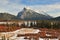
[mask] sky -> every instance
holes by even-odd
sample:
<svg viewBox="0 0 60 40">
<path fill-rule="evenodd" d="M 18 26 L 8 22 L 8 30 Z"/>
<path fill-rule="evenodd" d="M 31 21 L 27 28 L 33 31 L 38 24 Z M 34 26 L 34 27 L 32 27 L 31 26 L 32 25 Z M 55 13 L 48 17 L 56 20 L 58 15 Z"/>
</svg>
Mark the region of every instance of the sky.
<svg viewBox="0 0 60 40">
<path fill-rule="evenodd" d="M 60 16 L 60 0 L 0 0 L 0 12 L 4 12 L 2 13 L 6 12 L 11 14 L 16 15 L 18 14 L 18 12 L 22 11 L 24 7 L 28 7 L 35 11 L 39 12 L 39 14 L 42 10 L 43 11 L 48 14 L 54 17 L 56 17 Z"/>
</svg>

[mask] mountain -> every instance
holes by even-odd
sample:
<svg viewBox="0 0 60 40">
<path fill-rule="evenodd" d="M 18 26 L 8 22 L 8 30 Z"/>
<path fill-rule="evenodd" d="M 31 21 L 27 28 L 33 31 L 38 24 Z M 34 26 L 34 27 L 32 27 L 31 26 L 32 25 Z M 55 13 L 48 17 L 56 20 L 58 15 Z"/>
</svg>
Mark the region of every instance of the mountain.
<svg viewBox="0 0 60 40">
<path fill-rule="evenodd" d="M 53 18 L 52 17 L 48 15 L 44 15 L 47 13 L 44 14 L 38 13 L 30 9 L 26 8 L 25 8 L 20 12 L 18 13 L 17 17 L 18 19 L 29 20 L 45 20 Z"/>
<path fill-rule="evenodd" d="M 0 20 L 12 20 L 16 19 L 16 16 L 12 15 L 8 13 L 0 13 Z"/>
<path fill-rule="evenodd" d="M 58 17 L 53 18 L 50 20 L 56 20 L 60 21 L 60 16 Z"/>
</svg>

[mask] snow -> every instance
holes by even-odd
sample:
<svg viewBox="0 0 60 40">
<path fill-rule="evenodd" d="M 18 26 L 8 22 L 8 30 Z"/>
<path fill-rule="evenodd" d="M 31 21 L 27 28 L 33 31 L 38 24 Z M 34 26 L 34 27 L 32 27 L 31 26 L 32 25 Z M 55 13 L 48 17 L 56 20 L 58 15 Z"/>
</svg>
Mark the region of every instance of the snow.
<svg viewBox="0 0 60 40">
<path fill-rule="evenodd" d="M 16 40 L 27 40 L 29 39 L 24 39 L 24 37 L 17 37 Z M 45 39 L 46 38 L 39 38 L 39 40 L 45 40 Z M 57 39 L 49 39 L 50 40 L 59 40 Z M 34 40 L 32 37 L 31 40 Z M 46 40 L 47 40 L 48 38 L 47 37 Z"/>
<path fill-rule="evenodd" d="M 29 7 L 25 7 L 25 9 L 32 9 Z"/>
<path fill-rule="evenodd" d="M 20 29 L 19 33 L 22 34 L 26 34 L 30 33 L 35 34 L 39 32 L 39 30 L 38 29 L 28 28 L 23 28 L 21 29 Z"/>
</svg>

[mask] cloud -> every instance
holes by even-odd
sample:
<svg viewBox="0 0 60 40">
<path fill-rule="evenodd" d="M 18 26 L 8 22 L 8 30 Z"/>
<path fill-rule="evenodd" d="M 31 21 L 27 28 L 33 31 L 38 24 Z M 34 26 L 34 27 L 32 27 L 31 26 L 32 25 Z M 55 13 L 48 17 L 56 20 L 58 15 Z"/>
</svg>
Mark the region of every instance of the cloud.
<svg viewBox="0 0 60 40">
<path fill-rule="evenodd" d="M 60 9 L 60 5 L 59 4 L 55 5 L 56 4 L 53 4 L 49 5 L 37 5 L 29 6 L 34 9 L 36 8 L 38 10 L 39 9 L 40 10 L 47 11 L 51 11 L 56 9 Z"/>
<path fill-rule="evenodd" d="M 8 2 L 8 0 L 0 0 L 0 5 L 6 5 Z"/>
<path fill-rule="evenodd" d="M 53 4 L 49 5 L 36 5 L 30 6 L 32 9 L 38 12 L 44 11 L 45 12 L 48 14 L 50 14 L 52 16 L 56 17 L 60 15 L 60 10 L 59 12 L 60 8 L 60 4 Z M 56 15 L 55 16 L 55 14 L 56 14 Z"/>
<path fill-rule="evenodd" d="M 9 0 L 1 0 L 0 3 L 0 12 L 7 12 L 14 15 L 17 15 L 18 12 L 22 10 L 21 9 L 25 6 L 24 5 L 16 3 L 15 3 L 16 1 L 19 2 L 16 0 L 15 1 L 15 2 L 10 2 Z"/>
</svg>

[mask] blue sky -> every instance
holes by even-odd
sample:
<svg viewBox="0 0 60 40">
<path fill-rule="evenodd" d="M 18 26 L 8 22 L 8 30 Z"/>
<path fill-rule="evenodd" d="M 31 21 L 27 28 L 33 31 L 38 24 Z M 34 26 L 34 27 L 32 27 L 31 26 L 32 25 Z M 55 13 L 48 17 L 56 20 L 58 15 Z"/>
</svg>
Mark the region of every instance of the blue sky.
<svg viewBox="0 0 60 40">
<path fill-rule="evenodd" d="M 19 11 L 20 12 L 26 5 L 27 8 L 27 6 L 31 8 L 33 10 L 39 12 L 43 11 L 50 15 L 54 17 L 60 16 L 60 0 L 0 0 L 0 12 L 7 12 L 14 15 L 17 15 Z"/>
<path fill-rule="evenodd" d="M 59 2 L 60 0 L 22 0 L 21 3 L 26 5 L 30 5 L 28 4 L 33 5 L 42 5 L 49 4 L 53 4 Z"/>
</svg>

